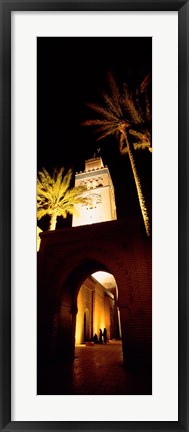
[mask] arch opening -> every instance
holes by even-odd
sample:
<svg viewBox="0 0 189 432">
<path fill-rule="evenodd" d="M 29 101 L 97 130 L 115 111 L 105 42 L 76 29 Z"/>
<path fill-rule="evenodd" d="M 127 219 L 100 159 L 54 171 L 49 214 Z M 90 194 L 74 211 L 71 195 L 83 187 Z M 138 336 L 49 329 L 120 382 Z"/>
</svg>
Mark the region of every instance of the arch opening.
<svg viewBox="0 0 189 432">
<path fill-rule="evenodd" d="M 72 375 L 68 384 L 68 391 L 75 392 L 73 375 L 78 379 L 78 368 L 85 373 L 89 380 L 91 387 L 83 390 L 83 381 L 81 381 L 81 391 L 90 391 L 93 395 L 102 381 L 99 365 L 103 365 L 110 370 L 115 369 L 120 377 L 119 383 L 123 383 L 122 391 L 119 386 L 119 394 L 128 394 L 127 375 L 122 376 L 121 363 L 137 372 L 143 364 L 143 357 L 145 366 L 149 364 L 151 351 L 150 336 L 146 336 L 143 316 L 141 312 L 141 303 L 132 285 L 133 280 L 132 275 L 126 267 L 122 271 L 113 254 L 111 259 L 107 259 L 107 254 L 96 251 L 86 250 L 83 254 L 77 254 L 77 259 L 73 260 L 70 266 L 59 264 L 58 271 L 50 291 L 52 295 L 51 308 L 51 315 L 44 313 L 44 317 L 50 316 L 49 321 L 41 320 L 39 336 L 43 344 L 39 359 L 39 364 L 44 370 L 44 363 L 52 365 L 58 365 L 65 370 L 65 378 L 63 386 L 65 392 L 65 382 L 68 378 L 66 373 L 68 369 Z M 99 331 L 100 327 L 103 333 L 105 327 L 107 331 L 107 344 L 97 345 L 91 340 L 96 333 L 99 341 Z M 85 285 L 88 290 L 88 298 L 81 301 L 81 308 L 78 300 Z M 116 380 L 107 383 L 111 395 L 114 387 L 117 389 Z M 80 336 L 78 336 L 79 331 L 78 318 L 81 313 L 81 327 Z M 55 375 L 55 392 L 60 377 Z M 42 378 L 41 390 L 46 385 Z M 99 378 L 91 381 L 93 375 Z M 92 342 L 93 348 L 86 346 Z M 151 380 L 150 370 L 147 378 Z M 121 316 L 122 332 L 120 326 L 120 318 Z M 98 305 L 94 307 L 95 299 Z M 143 385 L 139 391 L 143 392 Z M 103 281 L 102 276 L 106 276 Z M 117 307 L 112 308 L 112 304 Z"/>
<path fill-rule="evenodd" d="M 91 273 L 81 284 L 77 296 L 75 340 L 75 345 L 86 344 L 87 342 L 98 343 L 105 343 L 111 340 L 117 339 L 121 340 L 121 327 L 119 310 L 118 305 L 118 288 L 114 276 L 108 272 L 102 271 L 103 270 Z"/>
<path fill-rule="evenodd" d="M 118 287 L 115 279 L 109 268 L 99 261 L 89 259 L 83 261 L 74 269 L 73 269 L 65 279 L 61 279 L 57 290 L 56 303 L 56 311 L 55 318 L 53 322 L 53 342 L 55 357 L 60 361 L 74 360 L 76 347 L 80 345 L 84 346 L 89 344 L 93 345 L 100 342 L 100 328 L 102 332 L 101 343 L 117 341 L 120 346 L 121 357 L 124 362 L 124 349 L 122 341 L 121 323 L 118 304 Z"/>
</svg>

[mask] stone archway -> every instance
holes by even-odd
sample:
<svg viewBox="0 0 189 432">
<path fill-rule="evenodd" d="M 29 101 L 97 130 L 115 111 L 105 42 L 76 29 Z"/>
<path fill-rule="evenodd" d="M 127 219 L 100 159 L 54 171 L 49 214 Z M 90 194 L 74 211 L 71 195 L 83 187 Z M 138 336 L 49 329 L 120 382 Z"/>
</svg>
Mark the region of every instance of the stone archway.
<svg viewBox="0 0 189 432">
<path fill-rule="evenodd" d="M 83 260 L 78 267 L 71 270 L 66 280 L 63 275 L 57 283 L 57 290 L 56 305 L 54 310 L 53 329 L 53 349 L 55 357 L 58 356 L 62 361 L 66 358 L 71 359 L 74 357 L 75 343 L 76 322 L 77 312 L 78 312 L 77 303 L 78 294 L 84 281 L 90 277 L 93 272 L 100 270 L 104 270 L 109 271 L 103 264 L 89 257 L 87 260 Z M 93 335 L 89 328 L 90 324 L 89 320 L 88 308 L 83 309 L 83 318 L 81 323 L 82 327 L 83 341 L 85 341 L 84 334 L 84 316 L 86 319 L 86 328 L 88 339 Z M 81 254 L 80 259 L 81 261 Z"/>
<path fill-rule="evenodd" d="M 48 360 L 74 358 L 74 349 L 75 327 L 77 308 L 77 295 L 83 280 L 96 271 L 103 270 L 113 274 L 117 283 L 119 294 L 119 306 L 121 325 L 124 362 L 131 364 L 144 362 L 151 365 L 151 297 L 152 293 L 151 278 L 151 241 L 144 236 L 136 222 L 132 220 L 127 224 L 123 221 L 110 222 L 64 230 L 51 232 L 41 235 L 42 240 L 38 266 L 38 357 L 43 362 Z"/>
</svg>

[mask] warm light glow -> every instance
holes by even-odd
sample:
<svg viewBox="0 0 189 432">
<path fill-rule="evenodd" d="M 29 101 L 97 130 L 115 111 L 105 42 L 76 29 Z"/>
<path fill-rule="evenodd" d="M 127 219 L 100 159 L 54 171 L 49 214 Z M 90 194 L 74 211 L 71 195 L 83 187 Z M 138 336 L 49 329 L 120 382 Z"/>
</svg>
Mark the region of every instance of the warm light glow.
<svg viewBox="0 0 189 432">
<path fill-rule="evenodd" d="M 41 230 L 37 225 L 37 253 L 39 251 L 40 247 L 41 239 L 39 235 L 40 232 L 42 232 L 42 228 Z"/>
<path fill-rule="evenodd" d="M 120 311 L 121 310 L 117 309 L 118 314 L 118 318 L 119 332 L 120 337 L 122 337 L 121 324 Z"/>
<path fill-rule="evenodd" d="M 75 342 L 77 344 L 81 344 L 83 341 L 83 325 L 84 325 L 83 321 L 83 317 L 81 311 L 81 301 L 79 301 L 77 317 L 76 318 L 76 325 Z"/>
<path fill-rule="evenodd" d="M 98 271 L 98 272 L 93 273 L 92 276 L 94 278 L 102 285 L 107 289 L 115 288 L 116 286 L 116 290 L 117 292 L 117 287 L 115 279 L 113 275 L 107 272 L 102 271 Z"/>
<path fill-rule="evenodd" d="M 106 289 L 95 279 L 88 277 L 83 284 L 80 289 L 77 300 L 77 306 L 78 310 L 76 318 L 76 325 L 75 342 L 77 345 L 85 342 L 93 337 L 96 332 L 99 339 L 99 329 L 107 329 L 107 337 L 110 338 L 111 320 L 111 312 L 114 306 L 114 295 Z M 115 288 L 115 279 L 113 285 Z M 100 273 L 106 273 L 104 272 L 97 272 Z M 112 276 L 107 273 L 106 275 Z"/>
<path fill-rule="evenodd" d="M 85 171 L 75 175 L 75 187 L 84 187 L 85 189 L 83 193 L 82 192 L 82 197 L 88 200 L 88 203 L 79 203 L 75 205 L 76 212 L 73 216 L 72 222 L 72 226 L 78 226 L 109 221 L 117 219 L 116 211 L 116 207 L 114 193 L 114 189 L 110 174 L 108 168 L 103 166 L 101 158 L 95 158 L 89 161 L 86 161 Z"/>
<path fill-rule="evenodd" d="M 92 170 L 97 169 L 103 168 L 103 162 L 101 157 L 95 158 L 95 157 L 91 159 L 85 161 L 85 171 L 89 171 L 88 172 Z"/>
</svg>

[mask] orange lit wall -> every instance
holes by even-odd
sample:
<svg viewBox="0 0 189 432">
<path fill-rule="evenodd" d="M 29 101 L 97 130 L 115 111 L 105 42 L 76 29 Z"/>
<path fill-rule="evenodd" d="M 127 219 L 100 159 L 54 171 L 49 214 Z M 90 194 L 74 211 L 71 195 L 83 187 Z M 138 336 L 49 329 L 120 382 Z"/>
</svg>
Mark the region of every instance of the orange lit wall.
<svg viewBox="0 0 189 432">
<path fill-rule="evenodd" d="M 114 305 L 114 299 L 112 294 L 107 290 L 98 282 L 91 277 L 86 279 L 84 283 L 81 287 L 78 296 L 77 303 L 78 311 L 76 319 L 76 333 L 75 340 L 76 344 L 84 343 L 84 315 L 87 309 L 88 316 L 89 334 L 89 340 L 96 333 L 99 338 L 99 329 L 101 328 L 103 332 L 104 326 L 107 330 L 107 338 L 110 338 L 111 334 L 111 318 Z"/>
<path fill-rule="evenodd" d="M 78 295 L 77 302 L 77 308 L 78 310 L 76 320 L 76 327 L 75 340 L 76 344 L 79 344 L 84 342 L 84 315 L 86 311 L 87 321 L 87 325 L 89 340 L 92 336 L 92 314 L 91 312 L 93 308 L 92 304 L 93 294 L 93 288 L 88 279 L 87 279 L 81 287 Z M 88 284 L 87 286 L 87 282 L 88 280 Z"/>
</svg>

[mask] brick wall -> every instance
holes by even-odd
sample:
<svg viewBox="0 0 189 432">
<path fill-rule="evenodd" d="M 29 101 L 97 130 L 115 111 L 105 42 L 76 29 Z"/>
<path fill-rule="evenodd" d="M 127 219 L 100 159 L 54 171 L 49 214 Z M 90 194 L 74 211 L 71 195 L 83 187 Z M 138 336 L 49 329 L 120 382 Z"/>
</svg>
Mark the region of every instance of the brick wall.
<svg viewBox="0 0 189 432">
<path fill-rule="evenodd" d="M 86 278 L 96 271 L 103 270 L 113 274 L 118 287 L 118 304 L 120 311 L 124 360 L 128 363 L 143 362 L 151 363 L 152 305 L 152 274 L 151 239 L 147 238 L 139 220 L 129 219 L 102 223 L 45 233 L 41 235 L 41 248 L 38 254 L 39 263 L 38 268 L 38 335 L 40 356 L 45 357 L 45 351 L 48 356 L 56 356 L 58 351 L 57 347 L 58 341 L 57 335 L 59 326 L 62 328 L 62 340 L 66 341 L 64 345 L 63 354 L 67 355 L 69 350 L 73 356 L 75 337 L 75 322 L 77 310 L 77 298 L 80 287 Z M 66 320 L 61 313 L 64 308 L 66 312 Z M 99 297 L 98 302 L 100 308 L 101 301 Z"/>
</svg>

